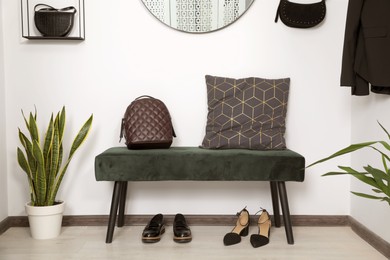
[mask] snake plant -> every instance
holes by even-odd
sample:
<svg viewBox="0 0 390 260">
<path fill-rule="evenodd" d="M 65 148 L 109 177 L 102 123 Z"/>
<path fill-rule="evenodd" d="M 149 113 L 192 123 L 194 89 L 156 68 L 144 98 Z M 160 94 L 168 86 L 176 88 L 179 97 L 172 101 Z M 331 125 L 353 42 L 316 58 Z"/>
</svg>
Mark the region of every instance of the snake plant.
<svg viewBox="0 0 390 260">
<path fill-rule="evenodd" d="M 370 199 L 380 200 L 387 202 L 390 206 L 390 171 L 388 165 L 390 161 L 389 155 L 390 148 L 390 144 L 385 141 L 371 141 L 361 143 L 353 144 L 345 148 L 340 150 L 333 154 L 323 159 L 317 161 L 306 167 L 310 167 L 316 164 L 329 160 L 333 158 L 359 150 L 363 148 L 370 148 L 377 152 L 381 158 L 383 166 L 383 169 L 379 169 L 368 165 L 363 167 L 364 171 L 358 171 L 350 167 L 346 166 L 337 166 L 342 172 L 329 172 L 321 176 L 328 176 L 343 175 L 347 174 L 352 176 L 356 178 L 366 184 L 372 187 L 372 191 L 377 195 L 373 195 L 357 192 L 351 192 L 358 196 Z M 378 122 L 378 123 L 387 135 L 388 139 L 390 139 L 390 135 L 388 131 Z M 384 148 L 384 151 L 379 149 L 378 146 Z"/>
<path fill-rule="evenodd" d="M 67 158 L 63 164 L 63 140 L 66 116 L 65 107 L 63 107 L 61 111 L 57 113 L 55 119 L 52 114 L 43 140 L 41 139 L 37 125 L 37 111 L 30 113 L 28 118 L 22 113 L 26 126 L 28 130 L 30 139 L 19 129 L 19 139 L 23 149 L 17 147 L 17 158 L 19 165 L 27 175 L 30 188 L 32 206 L 49 206 L 54 205 L 57 193 L 64 176 L 67 170 L 69 164 L 74 154 L 86 138 L 91 127 L 93 115 L 85 122 L 74 139 Z"/>
</svg>

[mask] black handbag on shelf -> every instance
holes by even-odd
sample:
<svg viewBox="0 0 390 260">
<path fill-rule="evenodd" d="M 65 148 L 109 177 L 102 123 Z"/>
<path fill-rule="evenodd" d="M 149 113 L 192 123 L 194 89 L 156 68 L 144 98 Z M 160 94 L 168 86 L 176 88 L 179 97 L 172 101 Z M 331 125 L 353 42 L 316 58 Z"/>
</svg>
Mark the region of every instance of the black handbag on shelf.
<svg viewBox="0 0 390 260">
<path fill-rule="evenodd" d="M 307 4 L 298 3 L 294 3 L 287 0 L 281 0 L 277 10 L 275 21 L 277 23 L 279 15 L 281 20 L 285 25 L 290 27 L 297 28 L 308 28 L 313 27 L 319 24 L 324 20 L 326 13 L 326 9 L 325 0 L 322 0 L 319 2 Z"/>
<path fill-rule="evenodd" d="M 38 30 L 43 36 L 48 37 L 64 37 L 69 34 L 73 27 L 75 14 L 77 11 L 75 7 L 71 6 L 60 9 L 57 9 L 51 6 L 44 4 L 37 4 L 34 8 L 34 19 L 35 25 Z M 37 10 L 38 7 L 44 7 L 42 8 Z"/>
</svg>

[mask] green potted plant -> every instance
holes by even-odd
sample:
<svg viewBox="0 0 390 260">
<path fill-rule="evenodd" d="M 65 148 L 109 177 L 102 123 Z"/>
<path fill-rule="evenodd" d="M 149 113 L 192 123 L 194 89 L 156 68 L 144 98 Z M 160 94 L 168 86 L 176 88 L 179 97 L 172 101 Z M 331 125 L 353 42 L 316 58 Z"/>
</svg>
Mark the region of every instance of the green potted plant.
<svg viewBox="0 0 390 260">
<path fill-rule="evenodd" d="M 327 157 L 310 164 L 307 168 L 317 164 L 342 155 L 354 152 L 363 148 L 370 148 L 377 152 L 381 159 L 383 165 L 383 169 L 379 169 L 368 165 L 363 167 L 364 171 L 359 171 L 347 166 L 337 166 L 342 172 L 329 172 L 321 176 L 350 175 L 356 178 L 366 184 L 372 187 L 372 190 L 375 195 L 357 192 L 351 192 L 356 195 L 365 198 L 386 201 L 390 206 L 390 171 L 388 164 L 390 161 L 389 153 L 390 149 L 390 144 L 385 141 L 371 141 L 361 143 L 353 144 Z M 378 122 L 378 123 L 390 140 L 390 136 L 387 130 Z M 385 148 L 385 152 L 379 148 L 377 146 Z"/>
<path fill-rule="evenodd" d="M 19 139 L 23 149 L 17 147 L 17 158 L 19 165 L 26 174 L 30 189 L 30 202 L 26 204 L 26 211 L 28 215 L 31 233 L 33 238 L 40 239 L 54 238 L 60 234 L 62 220 L 62 216 L 64 209 L 64 201 L 56 201 L 56 196 L 70 162 L 76 151 L 86 138 L 92 125 L 93 115 L 86 121 L 77 134 L 73 141 L 68 155 L 66 161 L 63 161 L 63 139 L 65 127 L 66 115 L 64 106 L 61 111 L 56 114 L 55 119 L 52 113 L 47 129 L 45 133 L 44 138 L 40 138 L 40 132 L 37 125 L 37 111 L 33 114 L 31 111 L 28 118 L 22 113 L 29 134 L 25 135 L 19 128 Z M 50 219 L 45 219 L 47 214 Z"/>
</svg>

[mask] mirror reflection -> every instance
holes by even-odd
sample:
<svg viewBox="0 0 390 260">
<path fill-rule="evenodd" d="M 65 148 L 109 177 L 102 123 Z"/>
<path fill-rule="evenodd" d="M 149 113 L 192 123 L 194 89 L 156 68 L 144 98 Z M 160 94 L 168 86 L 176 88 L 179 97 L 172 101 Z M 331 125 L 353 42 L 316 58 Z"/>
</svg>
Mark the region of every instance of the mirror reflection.
<svg viewBox="0 0 390 260">
<path fill-rule="evenodd" d="M 217 30 L 226 26 L 234 22 L 250 7 L 254 0 L 142 0 L 142 1 L 151 13 L 158 19 L 167 25 L 181 31 L 196 33 L 202 33 Z"/>
</svg>

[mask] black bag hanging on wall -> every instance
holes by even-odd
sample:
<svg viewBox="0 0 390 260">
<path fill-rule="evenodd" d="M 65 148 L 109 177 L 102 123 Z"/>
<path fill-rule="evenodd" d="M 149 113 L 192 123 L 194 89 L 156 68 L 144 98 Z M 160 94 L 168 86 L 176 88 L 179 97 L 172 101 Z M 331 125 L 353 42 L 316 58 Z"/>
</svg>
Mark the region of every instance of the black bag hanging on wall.
<svg viewBox="0 0 390 260">
<path fill-rule="evenodd" d="M 38 30 L 43 36 L 50 37 L 63 37 L 69 34 L 73 27 L 74 21 L 74 17 L 76 12 L 76 8 L 72 6 L 66 7 L 61 9 L 57 9 L 51 6 L 44 4 L 37 4 L 34 8 L 34 19 L 35 25 Z M 37 8 L 42 6 L 44 7 L 37 10 Z"/>
<path fill-rule="evenodd" d="M 172 145 L 173 137 L 176 137 L 169 112 L 165 104 L 161 100 L 153 98 L 154 97 L 144 95 L 137 98 L 127 107 L 124 117 L 122 120 L 121 132 L 120 137 L 125 136 L 126 142 L 128 149 L 149 149 L 168 148 Z"/>
<path fill-rule="evenodd" d="M 320 2 L 308 4 L 294 3 L 287 0 L 281 0 L 277 10 L 275 21 L 277 23 L 279 15 L 281 20 L 285 25 L 290 27 L 297 28 L 308 28 L 313 27 L 319 24 L 324 20 L 326 13 L 326 9 L 325 0 L 321 0 Z"/>
</svg>

